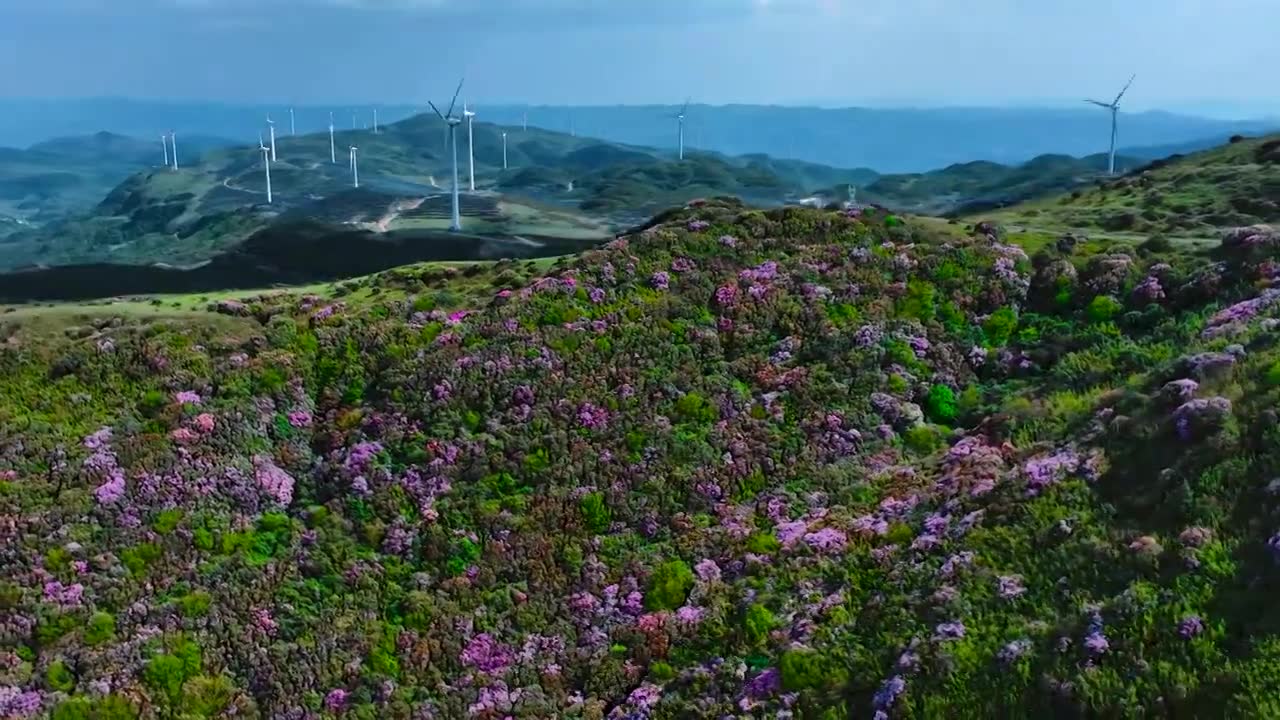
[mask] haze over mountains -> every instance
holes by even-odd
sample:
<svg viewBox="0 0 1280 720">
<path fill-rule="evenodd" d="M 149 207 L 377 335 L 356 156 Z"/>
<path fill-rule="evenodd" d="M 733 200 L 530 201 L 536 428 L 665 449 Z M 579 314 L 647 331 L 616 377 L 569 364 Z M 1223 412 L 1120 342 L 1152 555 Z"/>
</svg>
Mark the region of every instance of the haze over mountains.
<svg viewBox="0 0 1280 720">
<path fill-rule="evenodd" d="M 1054 109 L 1034 108 L 856 108 L 834 109 L 753 105 L 706 106 L 695 104 L 689 106 L 686 145 L 732 155 L 762 153 L 838 167 L 869 167 L 881 173 L 930 171 L 956 163 L 983 160 L 1015 165 L 1047 152 L 1083 156 L 1105 150 L 1109 132 L 1106 114 L 1090 107 Z M 0 146 L 22 147 L 54 137 L 106 131 L 145 139 L 173 129 L 181 135 L 214 136 L 253 142 L 269 111 L 286 129 L 288 105 L 263 105 L 148 101 L 104 98 L 57 100 L 0 99 Z M 488 105 L 478 102 L 479 120 L 519 127 L 527 113 L 530 126 L 625 143 L 672 149 L 676 143 L 674 114 L 680 105 L 606 106 Z M 1280 127 L 1280 119 L 1220 120 L 1161 112 L 1122 113 L 1119 147 L 1168 146 L 1198 149 L 1225 141 L 1232 133 L 1255 134 Z M 358 130 L 372 124 L 372 106 L 296 106 L 298 132 L 325 132 L 331 110 L 338 129 L 351 129 L 354 111 Z M 385 124 L 427 111 L 424 98 L 422 105 L 379 105 L 379 119 Z M 1155 158 L 1168 152 L 1128 152 L 1131 156 Z"/>
</svg>

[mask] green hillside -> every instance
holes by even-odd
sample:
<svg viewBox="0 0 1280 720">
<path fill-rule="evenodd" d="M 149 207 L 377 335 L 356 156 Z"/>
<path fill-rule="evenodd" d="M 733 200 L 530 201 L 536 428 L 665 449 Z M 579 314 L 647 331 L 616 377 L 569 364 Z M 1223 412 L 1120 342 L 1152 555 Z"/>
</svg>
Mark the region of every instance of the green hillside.
<svg viewBox="0 0 1280 720">
<path fill-rule="evenodd" d="M 1211 248 L 1057 245 L 1021 248 L 988 224 L 969 228 L 868 210 L 756 209 L 729 200 L 679 206 L 612 243 L 555 262 L 425 265 L 296 289 L 0 310 L 0 716 L 20 718 L 419 718 L 653 720 L 683 718 L 1273 718 L 1280 714 L 1280 484 L 1280 347 L 1276 342 L 1280 234 L 1231 232 Z"/>
<path fill-rule="evenodd" d="M 1006 224 L 1048 231 L 1078 229 L 1144 236 L 1211 239 L 1223 228 L 1280 221 L 1280 134 L 1247 138 L 1213 149 L 1159 161 L 1117 179 L 1063 195 L 1030 202 L 986 215 Z"/>
<path fill-rule="evenodd" d="M 100 132 L 93 135 L 59 138 L 40 143 L 25 149 L 0 148 L 0 215 L 23 219 L 24 223 L 37 226 L 57 221 L 69 215 L 90 210 L 120 183 L 136 173 L 160 166 L 164 160 L 158 137 L 153 141 Z M 227 142 L 216 138 L 180 138 L 182 156 L 191 162 L 212 148 L 224 146 Z M 0 223 L 0 237 L 27 228 Z"/>
</svg>

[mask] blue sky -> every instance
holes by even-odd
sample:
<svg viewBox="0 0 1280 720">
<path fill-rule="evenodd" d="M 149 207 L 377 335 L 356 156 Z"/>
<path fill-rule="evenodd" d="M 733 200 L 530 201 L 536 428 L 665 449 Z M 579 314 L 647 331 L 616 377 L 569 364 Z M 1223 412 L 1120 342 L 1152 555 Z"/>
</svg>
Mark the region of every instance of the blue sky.
<svg viewBox="0 0 1280 720">
<path fill-rule="evenodd" d="M 1076 102 L 1079 97 L 1112 95 L 1132 72 L 1139 74 L 1129 99 L 1131 109 L 1220 110 L 1216 114 L 1280 113 L 1274 78 L 1274 29 L 1280 26 L 1280 0 L 471 0 L 0 0 L 0 96 L 59 97 L 97 96 L 300 103 L 351 102 L 420 103 L 446 95 L 460 74 L 467 75 L 469 94 L 480 102 L 568 104 L 676 103 L 688 95 L 703 103 L 990 105 Z"/>
</svg>

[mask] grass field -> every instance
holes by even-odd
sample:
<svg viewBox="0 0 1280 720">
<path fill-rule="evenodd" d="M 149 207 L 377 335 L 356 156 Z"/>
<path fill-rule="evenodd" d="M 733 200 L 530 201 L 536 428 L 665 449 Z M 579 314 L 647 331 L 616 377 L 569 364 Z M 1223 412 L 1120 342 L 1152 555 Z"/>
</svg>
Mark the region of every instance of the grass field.
<svg viewBox="0 0 1280 720">
<path fill-rule="evenodd" d="M 416 302 L 440 309 L 457 309 L 488 300 L 500 286 L 515 286 L 525 279 L 536 276 L 566 258 L 562 256 L 520 261 L 431 262 L 409 265 L 371 275 L 341 281 L 258 289 L 184 294 L 163 294 L 125 297 L 79 302 L 0 304 L 0 339 L 17 336 L 45 337 L 61 334 L 77 337 L 81 329 L 112 320 L 127 324 L 147 325 L 165 321 L 210 324 L 230 331 L 251 329 L 259 324 L 254 318 L 217 313 L 216 306 L 223 300 L 268 307 L 294 304 L 307 295 L 326 301 L 340 300 L 350 307 L 364 307 L 400 301 Z"/>
</svg>

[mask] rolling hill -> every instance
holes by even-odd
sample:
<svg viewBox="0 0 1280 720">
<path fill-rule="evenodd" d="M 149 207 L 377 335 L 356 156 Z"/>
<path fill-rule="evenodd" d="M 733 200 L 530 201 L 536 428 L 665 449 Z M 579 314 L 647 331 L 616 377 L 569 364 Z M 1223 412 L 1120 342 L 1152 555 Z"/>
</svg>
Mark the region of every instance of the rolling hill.
<svg viewBox="0 0 1280 720">
<path fill-rule="evenodd" d="M 1036 200 L 987 214 L 1007 224 L 1047 230 L 1090 229 L 1114 233 L 1205 238 L 1215 237 L 1224 228 L 1280 221 L 1280 134 L 1241 139 L 1223 146 L 1183 156 L 1176 156 L 1150 163 L 1119 178 L 1059 196 Z"/>
<path fill-rule="evenodd" d="M 28 223 L 43 224 L 92 208 L 113 188 L 135 173 L 163 165 L 164 159 L 158 139 L 153 142 L 106 132 L 98 132 L 92 135 L 54 138 L 23 149 L 0 148 L 0 216 L 20 218 Z M 229 141 L 208 137 L 179 137 L 180 163 L 194 161 L 210 149 L 228 145 Z M 0 224 L 0 236 L 21 229 Z"/>
<path fill-rule="evenodd" d="M 204 262 L 281 220 L 292 222 L 304 216 L 341 226 L 356 225 L 377 231 L 436 231 L 447 229 L 446 193 L 450 183 L 443 123 L 433 116 L 420 115 L 383 127 L 380 132 L 344 131 L 337 133 L 332 157 L 328 133 L 277 137 L 277 161 L 271 167 L 273 203 L 268 205 L 261 153 L 256 146 L 216 148 L 177 170 L 155 168 L 133 174 L 109 191 L 93 211 L 32 230 L 14 232 L 0 244 L 0 268 L 108 262 L 191 264 Z M 679 162 L 664 151 L 623 145 L 532 128 L 527 130 L 475 123 L 476 192 L 467 192 L 463 203 L 469 231 L 483 236 L 606 237 L 663 207 L 701 196 L 732 194 L 763 204 L 781 204 L 804 193 L 806 186 L 839 178 L 862 179 L 875 175 L 867 170 L 840 170 L 800 162 L 727 157 L 701 152 Z M 358 146 L 360 188 L 354 188 L 346 156 L 349 147 Z M 505 132 L 510 170 L 501 168 Z"/>
<path fill-rule="evenodd" d="M 958 164 L 927 173 L 884 175 L 859 190 L 859 198 L 914 213 L 944 215 L 970 212 L 1003 207 L 1031 199 L 1063 192 L 1094 183 L 1105 174 L 1109 160 L 1104 153 L 1083 158 L 1060 155 L 1043 155 L 1020 165 L 1012 166 L 983 161 Z M 1121 171 L 1143 165 L 1144 161 L 1131 157 L 1117 156 L 1117 168 Z"/>
</svg>

